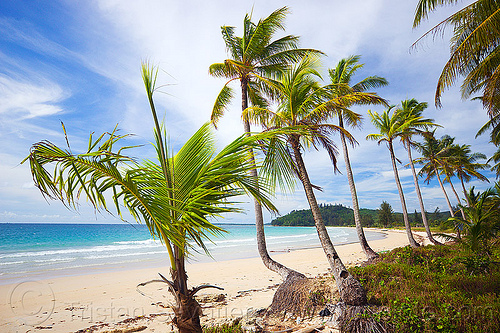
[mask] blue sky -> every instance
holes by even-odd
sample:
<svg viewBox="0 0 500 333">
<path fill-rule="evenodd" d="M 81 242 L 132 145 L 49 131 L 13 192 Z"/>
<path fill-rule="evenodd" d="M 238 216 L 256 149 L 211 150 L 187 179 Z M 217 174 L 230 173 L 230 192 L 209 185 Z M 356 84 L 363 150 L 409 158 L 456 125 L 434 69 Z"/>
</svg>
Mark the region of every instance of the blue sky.
<svg viewBox="0 0 500 333">
<path fill-rule="evenodd" d="M 412 43 L 430 27 L 451 12 L 454 8 L 439 9 L 421 28 L 413 30 L 411 26 L 416 1 L 385 0 L 327 1 L 143 1 L 98 0 L 87 2 L 68 1 L 0 1 L 0 163 L 0 222 L 118 222 L 112 217 L 96 214 L 83 199 L 79 212 L 68 211 L 59 202 L 47 202 L 33 185 L 28 166 L 19 164 L 33 143 L 45 139 L 64 145 L 60 122 L 64 122 L 75 152 L 84 147 L 91 132 L 101 133 L 112 130 L 117 123 L 123 133 L 134 133 L 133 144 L 144 144 L 152 140 L 152 123 L 140 74 L 140 62 L 147 59 L 161 68 L 158 83 L 166 85 L 156 97 L 158 108 L 164 115 L 172 144 L 176 147 L 208 120 L 214 100 L 224 81 L 208 76 L 208 66 L 227 57 L 220 31 L 222 25 L 241 26 L 245 13 L 252 11 L 255 21 L 285 4 L 292 10 L 286 21 L 287 34 L 301 35 L 301 46 L 322 50 L 328 56 L 323 59 L 323 72 L 332 67 L 342 58 L 359 53 L 365 65 L 359 76 L 377 75 L 385 77 L 390 85 L 377 91 L 394 105 L 409 97 L 430 103 L 425 115 L 443 126 L 437 133 L 437 137 L 446 134 L 456 137 L 456 143 L 472 145 L 472 150 L 491 156 L 495 149 L 485 135 L 475 140 L 475 133 L 487 120 L 486 113 L 477 102 L 461 101 L 457 86 L 445 92 L 441 110 L 432 106 L 436 82 L 449 53 L 447 38 L 426 39 L 415 49 L 409 50 Z M 386 199 L 397 212 L 401 210 L 387 148 L 365 140 L 365 136 L 376 131 L 369 122 L 366 108 L 357 108 L 364 117 L 364 127 L 351 131 L 360 144 L 350 152 L 361 207 L 376 208 Z M 327 154 L 313 151 L 304 155 L 313 182 L 325 189 L 316 196 L 321 203 L 340 203 L 351 207 L 350 193 L 344 173 L 334 175 Z M 220 123 L 218 136 L 221 146 L 242 133 L 239 100 L 234 100 L 232 107 Z M 301 189 L 298 185 L 294 194 L 277 196 L 276 203 L 282 215 L 294 209 L 309 208 Z M 437 183 L 421 186 L 427 210 L 447 210 L 443 195 Z M 400 165 L 400 173 L 410 213 L 418 207 L 410 170 Z M 223 222 L 253 222 L 252 204 L 246 203 L 247 215 L 229 215 Z M 136 157 L 151 158 L 151 149 L 147 146 L 135 150 Z M 407 154 L 399 145 L 395 153 L 404 163 Z M 483 190 L 488 184 L 472 181 L 471 185 Z M 339 169 L 344 170 L 343 158 L 339 155 Z M 487 172 L 487 176 L 493 181 L 493 173 Z M 371 110 L 384 111 L 379 106 Z"/>
</svg>

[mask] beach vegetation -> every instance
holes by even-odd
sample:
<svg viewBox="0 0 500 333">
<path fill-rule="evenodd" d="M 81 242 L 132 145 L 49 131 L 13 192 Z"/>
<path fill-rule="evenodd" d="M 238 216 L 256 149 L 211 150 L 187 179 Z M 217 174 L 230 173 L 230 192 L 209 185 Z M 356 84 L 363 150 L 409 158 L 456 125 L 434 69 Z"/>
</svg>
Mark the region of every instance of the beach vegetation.
<svg viewBox="0 0 500 333">
<path fill-rule="evenodd" d="M 487 258 L 473 255 L 457 243 L 447 246 L 428 246 L 416 248 L 406 247 L 395 249 L 382 255 L 378 263 L 364 267 L 353 267 L 350 272 L 358 278 L 366 289 L 370 303 L 379 305 L 380 310 L 375 316 L 386 321 L 391 332 L 494 332 L 500 331 L 500 266 L 494 262 L 500 260 L 500 252 L 497 246 Z"/>
<path fill-rule="evenodd" d="M 201 332 L 200 320 L 201 308 L 194 296 L 199 290 L 216 286 L 206 285 L 188 288 L 188 278 L 185 265 L 187 257 L 201 250 L 207 252 L 205 241 L 224 232 L 222 228 L 211 222 L 227 212 L 241 212 L 234 198 L 244 194 L 254 197 L 269 210 L 277 211 L 268 197 L 272 192 L 271 186 L 263 180 L 259 184 L 248 172 L 257 166 L 251 158 L 250 148 L 254 148 L 266 141 L 264 134 L 249 137 L 242 135 L 217 153 L 214 136 L 209 123 L 204 125 L 175 153 L 169 147 L 164 126 L 159 122 L 153 98 L 157 72 L 154 67 L 143 63 L 142 74 L 155 126 L 154 131 L 156 160 L 139 161 L 124 154 L 131 147 L 123 146 L 122 141 L 129 135 L 119 135 L 116 129 L 95 138 L 91 134 L 87 151 L 80 154 L 73 153 L 66 134 L 67 148 L 63 149 L 46 140 L 32 145 L 28 158 L 34 183 L 45 197 L 62 201 L 66 206 L 76 209 L 80 198 L 85 197 L 95 209 L 115 213 L 124 220 L 123 206 L 137 222 L 146 224 L 152 236 L 160 240 L 166 247 L 170 261 L 170 280 L 161 274 L 161 279 L 147 282 L 165 282 L 176 301 L 172 308 L 175 315 L 173 322 L 181 332 Z"/>
</svg>

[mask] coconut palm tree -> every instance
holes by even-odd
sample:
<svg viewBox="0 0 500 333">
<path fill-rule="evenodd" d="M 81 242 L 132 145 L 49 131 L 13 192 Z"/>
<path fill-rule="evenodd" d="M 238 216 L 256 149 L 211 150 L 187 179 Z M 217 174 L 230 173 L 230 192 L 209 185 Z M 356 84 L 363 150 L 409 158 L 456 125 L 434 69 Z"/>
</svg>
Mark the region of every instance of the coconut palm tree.
<svg viewBox="0 0 500 333">
<path fill-rule="evenodd" d="M 239 81 L 241 88 L 242 112 L 249 107 L 249 99 L 252 106 L 266 107 L 268 103 L 265 97 L 265 87 L 261 83 L 269 77 L 273 77 L 277 71 L 284 69 L 292 62 L 296 61 L 308 52 L 319 52 L 317 51 L 298 48 L 299 36 L 288 35 L 272 41 L 272 39 L 277 31 L 284 30 L 284 19 L 289 11 L 288 7 L 281 7 L 256 24 L 251 21 L 251 15 L 247 14 L 243 22 L 243 36 L 238 38 L 235 34 L 235 28 L 230 26 L 222 26 L 221 31 L 228 52 L 232 58 L 227 59 L 222 63 L 215 63 L 210 66 L 209 73 L 214 76 L 228 79 L 216 99 L 211 116 L 211 122 L 216 125 L 226 110 L 234 95 L 233 91 L 229 84 L 234 81 Z M 289 274 L 296 274 L 303 275 L 288 268 L 270 258 L 266 247 L 262 207 L 258 201 L 254 201 L 258 251 L 266 267 L 280 275 L 285 281 Z M 245 133 L 250 134 L 250 122 L 243 116 L 244 129 Z M 254 169 L 251 175 L 257 178 L 257 173 Z"/>
<path fill-rule="evenodd" d="M 414 125 L 415 119 L 411 118 L 407 119 L 402 118 L 400 114 L 397 110 L 390 116 L 390 112 L 394 109 L 395 106 L 391 106 L 381 114 L 368 110 L 373 125 L 378 129 L 380 133 L 370 134 L 365 138 L 369 140 L 377 140 L 379 145 L 383 142 L 386 143 L 389 151 L 396 183 L 401 202 L 405 227 L 410 246 L 414 247 L 418 247 L 419 245 L 415 240 L 412 233 L 407 211 L 403 190 L 399 177 L 394 151 L 393 142 L 403 133 Z"/>
<path fill-rule="evenodd" d="M 484 170 L 490 166 L 486 163 L 479 163 L 478 160 L 482 159 L 486 159 L 486 155 L 479 153 L 472 153 L 469 145 L 463 144 L 465 145 L 455 145 L 453 152 L 453 157 L 451 160 L 451 167 L 454 173 L 461 182 L 462 189 L 465 197 L 467 201 L 468 206 L 470 206 L 470 202 L 468 200 L 467 190 L 466 190 L 464 181 L 469 182 L 473 177 L 483 181 L 489 182 L 488 178 L 479 172 L 479 170 Z"/>
<path fill-rule="evenodd" d="M 422 156 L 414 160 L 414 162 L 423 165 L 419 173 L 419 176 L 426 176 L 424 181 L 428 184 L 433 177 L 436 176 L 445 197 L 450 213 L 451 217 L 455 217 L 455 213 L 441 179 L 440 174 L 444 165 L 448 163 L 449 155 L 451 147 L 449 143 L 450 139 L 446 136 L 439 140 L 434 137 L 434 132 L 428 132 L 424 134 L 424 142 L 417 144 L 417 148 Z M 457 236 L 460 237 L 460 231 L 459 228 Z"/>
<path fill-rule="evenodd" d="M 399 137 L 408 154 L 409 164 L 411 168 L 416 191 L 419 202 L 422 220 L 429 240 L 434 244 L 442 244 L 433 237 L 429 227 L 422 197 L 418 181 L 418 177 L 414 165 L 412 157 L 412 147 L 416 146 L 412 138 L 416 135 L 422 134 L 423 128 L 427 130 L 438 125 L 434 123 L 434 119 L 426 119 L 422 117 L 422 113 L 427 107 L 427 103 L 423 102 L 419 102 L 415 99 L 401 101 L 401 105 L 397 110 L 403 119 L 409 119 L 414 118 L 413 125 L 400 133 Z"/>
<path fill-rule="evenodd" d="M 461 200 L 453 184 L 452 179 L 455 175 L 454 170 L 457 159 L 457 150 L 459 146 L 454 143 L 455 138 L 445 135 L 440 139 L 440 143 L 446 152 L 441 159 L 440 170 L 444 177 L 444 181 L 450 184 L 450 187 L 455 196 L 457 200 L 457 205 L 460 205 Z M 460 210 L 463 219 L 465 219 L 465 214 L 463 209 L 457 206 Z"/>
<path fill-rule="evenodd" d="M 423 36 L 439 33 L 449 26 L 454 30 L 450 42 L 450 57 L 443 69 L 438 81 L 436 92 L 436 105 L 440 105 L 440 99 L 443 91 L 455 82 L 459 76 L 463 76 L 464 80 L 461 86 L 462 98 L 467 98 L 481 91 L 483 104 L 492 117 L 499 112 L 495 105 L 499 105 L 500 77 L 500 61 L 498 28 L 500 20 L 500 2 L 493 0 L 476 0 L 442 21 Z M 427 19 L 428 15 L 438 7 L 457 3 L 457 0 L 420 0 L 417 5 L 413 26 L 417 27 L 423 20 Z"/>
<path fill-rule="evenodd" d="M 498 200 L 496 205 L 493 200 L 498 199 L 498 195 L 495 188 L 491 188 L 481 193 L 474 193 L 474 187 L 465 195 L 468 197 L 467 201 L 470 205 L 460 207 L 465 211 L 466 218 L 460 219 L 455 217 L 449 219 L 460 225 L 464 232 L 463 238 L 459 238 L 447 235 L 448 239 L 461 242 L 465 247 L 475 254 L 490 254 L 491 242 L 489 242 L 497 236 L 499 230 L 498 223 L 495 219 L 498 215 Z"/>
<path fill-rule="evenodd" d="M 386 101 L 373 92 L 367 92 L 368 89 L 381 87 L 387 85 L 387 81 L 383 78 L 376 76 L 370 76 L 356 83 L 352 83 L 353 77 L 358 69 L 362 68 L 364 65 L 359 63 L 360 56 L 356 55 L 340 60 L 336 67 L 329 70 L 330 84 L 328 98 L 333 98 L 342 96 L 346 97 L 358 94 L 358 98 L 352 100 L 352 102 L 332 111 L 338 118 L 340 128 L 345 128 L 344 123 L 353 126 L 360 126 L 361 118 L 355 113 L 349 109 L 352 105 L 359 104 L 386 104 Z M 340 132 L 340 136 L 343 150 L 347 176 L 352 199 L 354 217 L 358 238 L 362 248 L 368 260 L 374 260 L 378 255 L 369 245 L 367 241 L 362 227 L 358 200 L 345 136 L 343 132 Z M 360 99 L 361 95 L 364 99 Z"/>
<path fill-rule="evenodd" d="M 296 174 L 302 184 L 312 212 L 320 242 L 327 257 L 341 297 L 344 302 L 350 305 L 361 305 L 367 303 L 366 292 L 362 286 L 347 270 L 337 253 L 328 234 L 317 203 L 313 188 L 319 188 L 311 183 L 302 155 L 303 148 L 321 146 L 326 149 L 336 170 L 336 147 L 328 136 L 333 132 L 343 132 L 347 140 L 353 142 L 353 137 L 346 131 L 338 126 L 326 123 L 330 115 L 330 107 L 344 105 L 345 101 L 344 96 L 325 101 L 326 89 L 318 84 L 317 79 L 321 77 L 317 71 L 318 61 L 317 57 L 309 55 L 286 71 L 276 80 L 269 80 L 268 83 L 278 104 L 276 112 L 266 108 L 254 107 L 248 108 L 243 114 L 253 123 L 263 125 L 266 129 L 281 128 L 300 128 L 300 132 L 287 135 L 285 144 L 288 148 L 293 161 Z"/>
<path fill-rule="evenodd" d="M 185 260 L 197 248 L 207 251 L 203 241 L 224 231 L 210 221 L 224 213 L 242 211 L 234 205 L 233 197 L 248 193 L 270 209 L 276 210 L 266 195 L 271 192 L 264 181 L 258 184 L 248 172 L 256 167 L 249 157 L 249 148 L 257 145 L 258 136 L 251 137 L 241 136 L 217 153 L 210 124 L 204 124 L 174 155 L 164 140 L 164 129 L 158 121 L 153 98 L 157 72 L 151 67 L 143 65 L 143 77 L 155 125 L 155 137 L 156 161 L 148 160 L 141 163 L 123 154 L 125 147 L 118 149 L 126 135 L 117 135 L 115 131 L 96 138 L 90 137 L 88 150 L 81 154 L 73 154 L 68 142 L 68 149 L 62 149 L 47 141 L 42 141 L 33 145 L 28 158 L 34 181 L 44 196 L 62 201 L 67 206 L 76 208 L 78 200 L 83 194 L 97 210 L 111 211 L 110 204 L 121 218 L 124 206 L 137 222 L 146 224 L 152 236 L 161 240 L 166 247 L 170 261 L 170 280 L 161 275 L 175 299 L 175 303 L 172 307 L 175 315 L 173 322 L 181 332 L 201 332 L 200 320 L 201 308 L 193 296 L 201 289 L 214 286 L 204 285 L 188 289 Z"/>
</svg>

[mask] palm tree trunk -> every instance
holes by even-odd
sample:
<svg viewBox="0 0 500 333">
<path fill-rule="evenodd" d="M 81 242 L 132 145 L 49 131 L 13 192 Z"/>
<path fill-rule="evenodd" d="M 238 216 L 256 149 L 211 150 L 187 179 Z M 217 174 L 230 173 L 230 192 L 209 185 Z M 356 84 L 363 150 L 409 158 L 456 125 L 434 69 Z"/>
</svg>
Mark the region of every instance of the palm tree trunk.
<svg viewBox="0 0 500 333">
<path fill-rule="evenodd" d="M 171 293 L 173 293 L 177 303 L 172 308 L 175 315 L 173 322 L 179 330 L 180 333 L 202 333 L 202 328 L 200 322 L 200 316 L 202 312 L 202 308 L 201 307 L 187 288 L 187 279 L 188 279 L 185 268 L 185 260 L 183 252 L 178 246 L 174 246 L 174 253 L 176 266 L 175 269 L 171 269 L 172 283 Z"/>
<path fill-rule="evenodd" d="M 347 176 L 352 199 L 354 216 L 357 234 L 359 240 L 362 248 L 368 260 L 370 261 L 380 256 L 368 245 L 362 226 L 359 209 L 359 205 L 352 171 L 345 137 L 343 133 L 340 133 L 343 150 Z M 339 127 L 343 128 L 343 122 L 342 117 L 339 117 Z"/>
<path fill-rule="evenodd" d="M 415 240 L 412 233 L 411 228 L 409 221 L 408 216 L 406 205 L 403 192 L 398 173 L 396 162 L 396 160 L 393 149 L 392 141 L 388 141 L 388 146 L 390 153 L 393 168 L 395 179 L 399 194 L 403 212 L 403 216 L 407 235 L 411 247 L 416 247 L 421 246 Z"/>
<path fill-rule="evenodd" d="M 254 198 L 255 221 L 258 252 L 265 266 L 270 270 L 280 275 L 283 281 L 285 281 L 289 278 L 305 278 L 305 275 L 289 268 L 277 262 L 270 257 L 267 250 L 263 219 L 263 211 L 262 206 L 259 201 Z M 244 111 L 248 106 L 247 88 L 248 82 L 244 79 L 241 80 L 242 100 L 242 111 Z M 244 119 L 244 129 L 246 134 L 250 136 L 250 124 L 248 119 Z M 258 182 L 258 176 L 256 168 L 250 171 L 252 177 L 254 177 Z M 253 150 L 250 148 L 251 159 L 251 163 L 255 165 Z"/>
<path fill-rule="evenodd" d="M 445 198 L 449 208 L 451 217 L 454 217 L 455 215 L 450 201 L 446 192 L 443 184 L 441 179 L 440 178 L 439 173 L 436 167 L 434 165 L 434 171 L 436 175 L 441 188 L 445 196 Z M 461 238 L 460 234 L 460 230 L 457 230 L 457 238 L 459 239 Z"/>
<path fill-rule="evenodd" d="M 467 206 L 470 207 L 471 205 L 470 200 L 468 196 L 467 192 L 463 179 L 463 177 L 459 176 L 464 195 L 467 201 Z"/>
<path fill-rule="evenodd" d="M 408 144 L 407 149 L 409 159 L 409 163 L 412 171 L 415 187 L 415 188 L 419 201 L 421 213 L 423 223 L 428 237 L 431 242 L 436 245 L 441 245 L 443 244 L 439 242 L 433 237 L 429 227 L 427 219 L 423 201 L 419 185 L 417 176 L 412 158 L 411 152 L 411 148 Z"/>
<path fill-rule="evenodd" d="M 448 196 L 446 192 L 443 184 L 441 179 L 440 178 L 439 173 L 436 167 L 434 167 L 434 171 L 436 175 L 441 188 L 445 196 L 446 201 L 449 208 L 451 217 L 454 217 L 455 215 Z"/>
<path fill-rule="evenodd" d="M 455 195 L 458 202 L 458 204 L 460 204 L 460 200 L 459 196 L 454 187 L 452 183 L 451 178 L 449 178 L 449 182 L 453 192 L 454 192 Z M 460 208 L 461 213 L 463 220 L 466 220 L 465 214 L 462 208 Z"/>
<path fill-rule="evenodd" d="M 339 257 L 331 241 L 325 226 L 321 215 L 319 209 L 302 157 L 299 146 L 298 138 L 294 137 L 291 142 L 300 179 L 303 185 L 307 199 L 311 209 L 320 241 L 329 263 L 339 291 L 341 299 L 348 305 L 363 305 L 367 304 L 366 292 L 362 285 L 349 273 Z"/>
</svg>

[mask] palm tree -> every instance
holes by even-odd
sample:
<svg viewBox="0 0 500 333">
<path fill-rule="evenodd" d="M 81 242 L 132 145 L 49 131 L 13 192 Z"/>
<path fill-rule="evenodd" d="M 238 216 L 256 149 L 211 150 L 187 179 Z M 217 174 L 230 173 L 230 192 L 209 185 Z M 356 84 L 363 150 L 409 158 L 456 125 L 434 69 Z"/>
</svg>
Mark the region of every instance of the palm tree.
<svg viewBox="0 0 500 333">
<path fill-rule="evenodd" d="M 490 137 L 490 142 L 494 144 L 495 146 L 499 147 L 500 145 L 500 114 L 497 114 L 489 120 L 477 133 L 476 137 L 482 134 L 487 130 L 491 128 Z M 497 178 L 500 177 L 500 147 L 487 162 L 487 163 L 492 162 L 496 163 L 490 169 L 495 172 L 497 176 Z"/>
<path fill-rule="evenodd" d="M 446 153 L 442 156 L 440 165 L 441 173 L 445 176 L 444 181 L 449 183 L 452 190 L 457 200 L 457 205 L 460 205 L 461 200 L 453 184 L 452 179 L 455 175 L 454 170 L 456 164 L 457 158 L 456 154 L 457 154 L 458 145 L 454 143 L 455 138 L 445 135 L 440 139 L 440 143 Z M 457 206 L 460 210 L 463 219 L 466 219 L 465 214 L 463 209 Z"/>
<path fill-rule="evenodd" d="M 469 182 L 473 177 L 483 181 L 489 182 L 488 178 L 481 174 L 478 170 L 483 170 L 489 167 L 489 164 L 476 162 L 480 159 L 486 159 L 486 155 L 479 153 L 472 153 L 469 145 L 463 144 L 465 145 L 456 145 L 454 151 L 452 162 L 452 168 L 455 174 L 461 182 L 463 192 L 465 197 L 467 201 L 468 206 L 470 206 L 469 198 L 466 190 L 464 181 Z"/>
<path fill-rule="evenodd" d="M 449 137 L 444 136 L 441 140 L 437 140 L 434 136 L 434 132 L 428 132 L 424 134 L 424 142 L 417 144 L 417 147 L 422 156 L 413 161 L 423 165 L 419 173 L 419 176 L 426 175 L 425 181 L 427 185 L 434 176 L 437 178 L 446 200 L 450 212 L 451 218 L 455 216 L 454 210 L 447 194 L 440 176 L 440 173 L 444 165 L 448 162 L 450 148 Z M 460 236 L 459 231 L 457 236 Z"/>
<path fill-rule="evenodd" d="M 299 128 L 298 132 L 287 135 L 285 144 L 288 148 L 294 163 L 295 172 L 302 184 L 311 209 L 320 241 L 328 260 L 342 300 L 349 305 L 361 305 L 367 303 L 366 292 L 360 283 L 349 273 L 339 257 L 331 241 L 325 226 L 314 194 L 313 187 L 308 175 L 302 156 L 302 150 L 307 147 L 320 145 L 326 149 L 336 169 L 336 148 L 329 138 L 329 134 L 336 131 L 343 132 L 348 140 L 352 142 L 354 140 L 348 132 L 338 126 L 324 123 L 330 116 L 328 107 L 344 105 L 342 97 L 324 102 L 326 89 L 320 86 L 316 80 L 320 76 L 316 69 L 318 61 L 316 56 L 309 55 L 281 75 L 277 80 L 269 80 L 268 83 L 278 103 L 277 111 L 256 107 L 249 108 L 244 112 L 244 116 L 254 123 L 263 125 L 266 129 L 281 128 Z"/>
<path fill-rule="evenodd" d="M 478 92 L 482 92 L 482 103 L 492 117 L 498 112 L 500 84 L 500 64 L 498 28 L 500 20 L 500 2 L 491 0 L 476 0 L 450 16 L 441 22 L 424 35 L 440 33 L 446 26 L 452 26 L 453 34 L 450 41 L 450 57 L 443 69 L 438 81 L 436 92 L 436 105 L 440 105 L 440 98 L 444 90 L 456 81 L 458 76 L 465 77 L 461 87 L 462 97 L 467 98 Z M 429 12 L 435 11 L 437 7 L 457 3 L 457 0 L 420 0 L 417 6 L 413 26 L 416 27 L 428 17 Z"/>
<path fill-rule="evenodd" d="M 338 117 L 340 128 L 345 128 L 344 123 L 353 126 L 360 126 L 361 117 L 349 109 L 353 104 L 386 104 L 385 100 L 380 97 L 375 93 L 371 92 L 366 92 L 367 89 L 380 87 L 387 85 L 387 81 L 383 78 L 376 76 L 370 76 L 351 86 L 351 81 L 357 70 L 363 67 L 359 62 L 360 56 L 350 56 L 350 57 L 340 60 L 336 67 L 329 70 L 330 84 L 328 98 L 342 97 L 354 97 L 351 102 L 347 103 L 342 107 L 333 110 L 334 114 Z M 367 241 L 362 227 L 358 200 L 345 136 L 343 132 L 340 132 L 340 136 L 343 150 L 347 176 L 352 199 L 355 224 L 358 237 L 362 248 L 368 260 L 374 260 L 378 255 L 369 245 Z"/>
<path fill-rule="evenodd" d="M 438 126 L 433 119 L 426 119 L 422 117 L 422 113 L 427 107 L 427 103 L 423 102 L 419 102 L 415 99 L 408 100 L 401 101 L 401 107 L 397 110 L 403 119 L 413 119 L 413 125 L 407 128 L 399 134 L 400 139 L 408 154 L 409 164 L 411 168 L 416 191 L 419 202 L 422 220 L 429 240 L 434 244 L 442 244 L 433 237 L 429 227 L 422 197 L 412 157 L 411 150 L 412 146 L 416 146 L 413 140 L 414 135 L 420 135 L 422 129 L 427 129 Z"/>
<path fill-rule="evenodd" d="M 462 239 L 451 236 L 447 236 L 449 239 L 461 242 L 468 249 L 475 254 L 490 254 L 490 249 L 491 245 L 490 240 L 496 237 L 499 229 L 494 220 L 498 212 L 498 202 L 496 205 L 493 201 L 495 197 L 499 198 L 494 188 L 491 188 L 481 193 L 475 194 L 473 186 L 466 195 L 469 206 L 460 206 L 465 212 L 466 218 L 462 219 L 456 218 L 449 218 L 460 225 L 464 232 Z"/>
<path fill-rule="evenodd" d="M 248 108 L 249 100 L 253 106 L 266 107 L 268 103 L 265 98 L 262 83 L 266 78 L 275 76 L 276 72 L 285 68 L 292 62 L 301 58 L 305 53 L 318 51 L 302 49 L 297 48 L 299 37 L 291 34 L 272 41 L 274 34 L 279 30 L 284 30 L 284 18 L 289 11 L 288 7 L 282 7 L 260 21 L 256 24 L 251 21 L 251 15 L 246 15 L 243 22 L 243 36 L 238 38 L 235 34 L 235 27 L 222 26 L 221 31 L 228 52 L 232 58 L 226 60 L 222 63 L 215 63 L 210 66 L 209 73 L 214 76 L 228 79 L 216 99 L 211 116 L 211 122 L 216 126 L 234 96 L 233 91 L 229 85 L 232 81 L 239 81 L 241 86 L 242 112 Z M 286 267 L 270 258 L 266 247 L 262 208 L 258 201 L 254 201 L 258 251 L 266 267 L 280 275 L 284 281 L 291 274 L 305 276 Z M 249 136 L 250 130 L 250 121 L 243 116 L 244 130 Z M 251 171 L 253 177 L 257 178 L 257 171 Z"/>
<path fill-rule="evenodd" d="M 372 140 L 377 140 L 379 145 L 383 142 L 385 142 L 389 150 L 395 179 L 401 202 L 405 227 L 410 246 L 414 247 L 418 247 L 419 245 L 413 237 L 407 211 L 406 204 L 403 191 L 399 177 L 393 145 L 393 141 L 399 136 L 414 125 L 414 118 L 406 119 L 402 119 L 400 113 L 396 111 L 391 116 L 390 113 L 394 106 L 392 106 L 380 115 L 376 112 L 372 112 L 369 110 L 368 112 L 374 125 L 381 133 L 369 134 L 365 139 Z"/>
<path fill-rule="evenodd" d="M 117 136 L 116 131 L 102 135 L 97 139 L 90 137 L 88 150 L 80 155 L 72 153 L 70 148 L 64 150 L 47 141 L 42 141 L 33 145 L 28 157 L 34 181 L 44 196 L 62 201 L 67 206 L 76 208 L 78 200 L 83 193 L 96 209 L 110 211 L 110 203 L 123 220 L 121 207 L 125 207 L 137 222 L 146 224 L 152 236 L 161 240 L 167 249 L 170 260 L 171 281 L 160 275 L 175 298 L 175 303 L 172 307 L 175 314 L 174 323 L 181 332 L 201 332 L 200 319 L 201 307 L 193 297 L 199 290 L 214 286 L 204 285 L 188 289 L 185 261 L 195 246 L 207 251 L 203 241 L 224 231 L 209 221 L 224 213 L 242 211 L 233 205 L 233 197 L 249 193 L 270 209 L 276 210 L 266 195 L 271 191 L 263 181 L 259 184 L 247 173 L 256 166 L 249 158 L 249 148 L 257 145 L 258 136 L 251 137 L 241 136 L 217 153 L 210 124 L 205 124 L 174 154 L 169 150 L 164 138 L 163 127 L 158 121 L 153 99 L 156 77 L 155 69 L 143 64 L 142 73 L 155 125 L 155 144 L 157 161 L 146 160 L 142 163 L 121 154 L 125 148 L 117 149 L 125 135 Z"/>
</svg>

